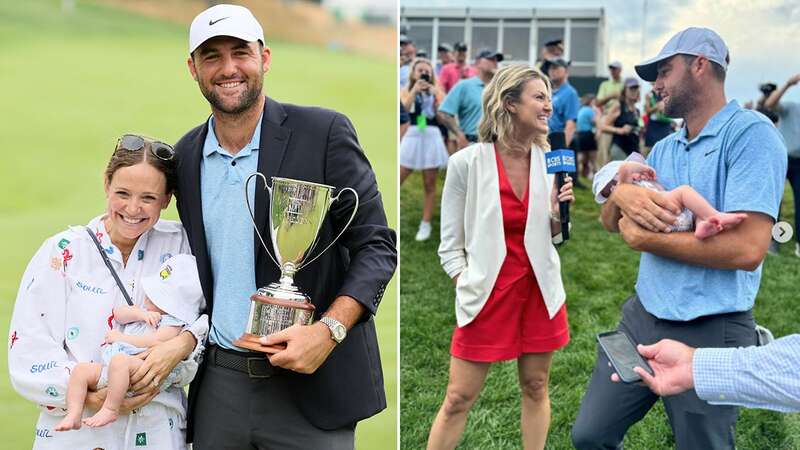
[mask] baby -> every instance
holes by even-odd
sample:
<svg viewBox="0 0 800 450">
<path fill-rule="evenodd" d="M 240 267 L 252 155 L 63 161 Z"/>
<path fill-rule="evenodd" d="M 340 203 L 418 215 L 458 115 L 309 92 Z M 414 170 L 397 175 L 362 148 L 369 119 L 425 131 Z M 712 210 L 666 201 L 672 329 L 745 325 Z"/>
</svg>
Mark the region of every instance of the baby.
<svg viewBox="0 0 800 450">
<path fill-rule="evenodd" d="M 122 326 L 123 332 L 112 330 L 107 333 L 101 363 L 78 363 L 71 372 L 66 399 L 67 405 L 67 416 L 54 428 L 56 432 L 80 428 L 83 409 L 88 390 L 96 390 L 109 387 L 102 409 L 82 422 L 91 427 L 100 427 L 118 419 L 120 406 L 127 393 L 131 376 L 143 364 L 143 360 L 135 356 L 153 346 L 177 336 L 185 325 L 193 323 L 197 319 L 203 299 L 202 291 L 194 257 L 190 255 L 176 255 L 162 264 L 158 274 L 141 279 L 145 296 L 143 307 L 126 305 L 113 308 L 114 320 Z M 160 386 L 162 390 L 173 384 L 178 378 L 177 367 Z"/>
<path fill-rule="evenodd" d="M 611 193 L 617 183 L 632 183 L 661 193 L 679 206 L 682 210 L 678 216 L 674 225 L 670 227 L 670 231 L 690 231 L 694 224 L 694 236 L 699 239 L 705 239 L 737 225 L 748 216 L 743 213 L 726 213 L 717 211 L 713 206 L 691 187 L 687 185 L 680 186 L 670 191 L 666 191 L 664 187 L 656 181 L 656 173 L 654 169 L 646 164 L 645 159 L 638 153 L 633 153 L 624 161 L 615 161 L 607 164 L 596 174 L 593 184 L 593 189 L 597 200 L 602 203 Z"/>
</svg>

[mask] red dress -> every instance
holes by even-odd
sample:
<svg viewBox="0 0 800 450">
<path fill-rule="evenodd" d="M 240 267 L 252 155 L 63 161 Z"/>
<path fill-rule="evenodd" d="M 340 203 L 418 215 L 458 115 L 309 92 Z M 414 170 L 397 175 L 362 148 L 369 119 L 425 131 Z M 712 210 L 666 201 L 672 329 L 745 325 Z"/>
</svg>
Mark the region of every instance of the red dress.
<svg viewBox="0 0 800 450">
<path fill-rule="evenodd" d="M 563 347 L 569 342 L 569 332 L 565 305 L 550 319 L 538 284 L 524 246 L 524 236 L 528 211 L 529 185 L 526 190 L 522 200 L 516 197 L 509 182 L 499 156 L 495 150 L 498 170 L 501 206 L 507 254 L 486 304 L 472 322 L 463 327 L 455 327 L 451 345 L 451 355 L 460 359 L 481 362 L 492 362 L 516 359 L 524 353 L 535 353 L 550 352 Z M 543 207 L 543 214 L 548 209 Z"/>
</svg>

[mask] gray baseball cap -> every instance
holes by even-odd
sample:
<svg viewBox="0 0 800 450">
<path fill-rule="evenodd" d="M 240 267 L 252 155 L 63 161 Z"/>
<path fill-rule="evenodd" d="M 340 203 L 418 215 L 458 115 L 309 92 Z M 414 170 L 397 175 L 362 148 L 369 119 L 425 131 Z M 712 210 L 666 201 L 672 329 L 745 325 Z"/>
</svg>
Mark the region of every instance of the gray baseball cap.
<svg viewBox="0 0 800 450">
<path fill-rule="evenodd" d="M 718 64 L 726 70 L 729 59 L 728 49 L 721 37 L 711 29 L 706 28 L 690 27 L 674 35 L 661 50 L 657 56 L 635 66 L 635 70 L 639 77 L 646 81 L 651 82 L 655 81 L 657 77 L 657 67 L 658 63 L 678 54 L 698 56 L 702 55 L 709 60 Z"/>
</svg>

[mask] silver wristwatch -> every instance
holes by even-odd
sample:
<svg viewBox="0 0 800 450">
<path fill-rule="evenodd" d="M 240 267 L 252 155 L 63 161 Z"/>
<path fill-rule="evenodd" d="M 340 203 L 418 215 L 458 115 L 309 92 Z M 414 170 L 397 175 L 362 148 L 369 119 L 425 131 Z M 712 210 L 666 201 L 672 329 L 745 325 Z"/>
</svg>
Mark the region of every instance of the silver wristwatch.
<svg viewBox="0 0 800 450">
<path fill-rule="evenodd" d="M 319 320 L 323 323 L 330 329 L 331 334 L 331 338 L 338 344 L 342 342 L 345 338 L 347 333 L 346 327 L 338 321 L 330 317 L 324 317 Z"/>
</svg>

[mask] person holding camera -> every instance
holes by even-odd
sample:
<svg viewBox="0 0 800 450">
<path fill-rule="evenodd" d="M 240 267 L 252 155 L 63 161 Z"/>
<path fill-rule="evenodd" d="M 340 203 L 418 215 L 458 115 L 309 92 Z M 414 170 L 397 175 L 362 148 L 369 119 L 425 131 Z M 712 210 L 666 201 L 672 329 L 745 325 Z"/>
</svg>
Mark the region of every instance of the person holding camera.
<svg viewBox="0 0 800 450">
<path fill-rule="evenodd" d="M 432 230 L 431 223 L 436 197 L 436 181 L 438 170 L 447 165 L 448 154 L 436 117 L 439 105 L 444 97 L 444 93 L 441 87 L 437 85 L 431 61 L 423 58 L 417 58 L 411 64 L 407 86 L 400 91 L 401 103 L 410 116 L 410 126 L 400 142 L 400 183 L 402 184 L 412 171 L 421 169 L 423 176 L 424 194 L 422 219 L 415 239 L 420 242 L 429 239 Z"/>
<path fill-rule="evenodd" d="M 613 134 L 610 152 L 610 161 L 623 160 L 632 153 L 639 151 L 639 132 L 641 128 L 641 116 L 636 104 L 639 100 L 640 86 L 638 79 L 634 77 L 629 77 L 625 79 L 620 102 L 612 106 L 605 118 L 604 130 Z"/>
</svg>

